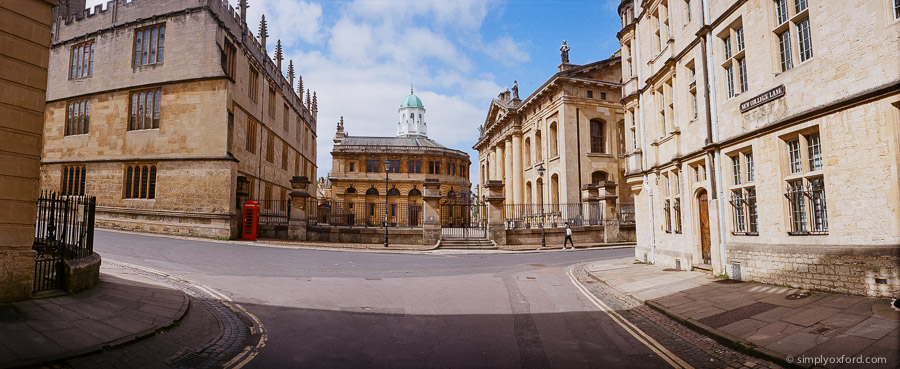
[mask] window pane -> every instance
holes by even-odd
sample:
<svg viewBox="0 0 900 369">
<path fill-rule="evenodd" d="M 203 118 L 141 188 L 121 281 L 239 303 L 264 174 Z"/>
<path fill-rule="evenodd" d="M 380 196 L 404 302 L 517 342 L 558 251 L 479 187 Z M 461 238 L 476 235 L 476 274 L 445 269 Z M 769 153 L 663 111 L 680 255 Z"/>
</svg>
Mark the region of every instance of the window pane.
<svg viewBox="0 0 900 369">
<path fill-rule="evenodd" d="M 142 32 L 139 30 L 135 32 L 135 44 L 134 48 L 135 52 L 134 57 L 134 66 L 138 66 L 141 65 L 142 43 Z"/>
<path fill-rule="evenodd" d="M 75 50 L 75 78 L 80 78 L 82 73 L 83 54 L 82 47 L 77 47 Z"/>
<path fill-rule="evenodd" d="M 90 59 L 90 49 L 89 45 L 85 45 L 83 48 L 82 67 L 82 69 L 80 77 L 86 77 L 88 74 L 88 70 Z"/>
<path fill-rule="evenodd" d="M 164 61 L 164 51 L 165 29 L 165 25 L 159 27 L 158 45 L 157 58 L 157 63 L 160 63 Z"/>
<path fill-rule="evenodd" d="M 81 133 L 85 134 L 89 132 L 90 108 L 90 100 L 85 101 L 84 123 L 83 131 Z"/>
<path fill-rule="evenodd" d="M 92 74 L 94 58 L 94 45 L 92 42 L 90 45 L 89 68 L 88 71 L 88 76 L 91 76 Z"/>
<path fill-rule="evenodd" d="M 138 102 L 138 98 L 136 93 L 132 93 L 131 98 L 131 113 L 129 129 L 135 131 L 137 122 Z"/>
<path fill-rule="evenodd" d="M 822 155 L 820 143 L 820 138 L 818 132 L 807 136 L 807 140 L 809 160 L 809 170 L 813 171 L 817 170 L 821 170 L 823 167 Z"/>
<path fill-rule="evenodd" d="M 725 56 L 726 60 L 732 57 L 731 41 L 730 36 L 725 38 L 724 37 L 723 43 L 724 41 Z"/>
<path fill-rule="evenodd" d="M 81 117 L 80 106 L 79 102 L 75 102 L 74 104 L 73 102 L 74 110 L 74 117 L 72 126 L 72 130 L 71 134 L 75 135 L 79 134 L 79 121 Z"/>
<path fill-rule="evenodd" d="M 744 28 L 740 27 L 736 30 L 736 34 L 737 50 L 740 51 L 744 49 L 744 44 L 743 29 Z"/>
<path fill-rule="evenodd" d="M 746 197 L 748 211 L 749 215 L 748 223 L 749 227 L 748 231 L 754 233 L 758 233 L 758 218 L 756 198 L 756 193 L 754 188 L 748 188 L 747 191 L 747 199 Z"/>
<path fill-rule="evenodd" d="M 148 129 L 152 128 L 152 118 L 154 94 L 151 90 L 150 92 L 146 92 L 146 104 L 144 108 L 144 129 Z"/>
<path fill-rule="evenodd" d="M 789 29 L 779 34 L 779 44 L 780 48 L 781 60 L 782 71 L 787 71 L 793 67 L 792 62 L 791 50 L 790 41 L 790 36 Z"/>
<path fill-rule="evenodd" d="M 144 129 L 144 123 L 143 116 L 144 118 L 145 96 L 145 92 L 141 92 L 139 96 L 138 112 L 137 117 L 136 129 Z"/>
<path fill-rule="evenodd" d="M 795 10 L 798 14 L 807 8 L 807 0 L 795 0 Z"/>
<path fill-rule="evenodd" d="M 149 170 L 150 170 L 149 175 L 149 183 L 148 198 L 150 199 L 154 199 L 155 197 L 156 175 L 156 168 L 155 166 L 151 166 Z"/>
<path fill-rule="evenodd" d="M 70 59 L 70 77 L 68 78 L 72 79 L 76 78 L 77 52 L 77 48 L 73 48 L 71 52 Z"/>
<path fill-rule="evenodd" d="M 753 157 L 752 153 L 749 153 L 745 154 L 745 159 L 747 174 L 747 182 L 753 182 L 754 180 L 754 168 Z"/>
<path fill-rule="evenodd" d="M 807 232 L 807 222 L 805 201 L 802 180 L 789 182 L 789 199 L 791 204 L 792 226 L 792 232 Z"/>
<path fill-rule="evenodd" d="M 737 190 L 732 192 L 732 202 L 734 214 L 734 232 L 742 233 L 746 232 L 746 223 L 744 211 L 744 201 L 741 190 Z"/>
<path fill-rule="evenodd" d="M 66 128 L 66 135 L 68 135 L 72 134 L 73 129 L 72 125 L 73 125 L 74 114 L 73 109 L 73 103 L 68 103 L 67 121 Z"/>
<path fill-rule="evenodd" d="M 787 142 L 788 148 L 790 173 L 799 173 L 801 170 L 800 160 L 799 141 L 795 139 Z"/>
<path fill-rule="evenodd" d="M 809 179 L 810 187 L 810 195 L 813 207 L 813 221 L 814 231 L 819 232 L 827 232 L 828 230 L 826 203 L 824 187 L 824 182 L 822 178 Z"/>
<path fill-rule="evenodd" d="M 778 24 L 781 24 L 787 21 L 788 17 L 787 16 L 787 11 L 786 0 L 775 0 L 775 4 L 777 20 Z"/>
<path fill-rule="evenodd" d="M 800 61 L 802 62 L 812 57 L 813 55 L 811 43 L 809 20 L 808 17 L 797 24 L 798 30 L 798 41 Z"/>
<path fill-rule="evenodd" d="M 735 155 L 737 156 L 732 157 L 733 177 L 734 185 L 738 185 L 741 184 L 741 169 L 740 164 L 739 155 Z"/>
<path fill-rule="evenodd" d="M 140 183 L 140 198 L 147 198 L 148 184 L 149 175 L 147 166 L 141 166 Z"/>
<path fill-rule="evenodd" d="M 161 90 L 157 90 L 156 95 L 154 100 L 155 104 L 154 106 L 153 121 L 153 128 L 159 128 L 160 110 L 160 108 Z"/>
<path fill-rule="evenodd" d="M 741 92 L 746 92 L 748 89 L 748 85 L 746 65 L 746 58 L 741 58 L 738 63 L 739 67 L 740 77 L 741 88 Z"/>
<path fill-rule="evenodd" d="M 733 66 L 729 65 L 726 69 L 726 81 L 727 95 L 730 99 L 731 98 L 735 96 L 734 86 L 733 71 Z"/>
<path fill-rule="evenodd" d="M 133 168 L 129 166 L 126 171 L 125 182 L 125 198 L 131 198 L 132 194 Z"/>
<path fill-rule="evenodd" d="M 149 42 L 150 30 L 146 28 L 143 32 L 143 37 L 141 58 L 141 64 L 144 65 L 148 64 L 149 58 Z"/>
</svg>

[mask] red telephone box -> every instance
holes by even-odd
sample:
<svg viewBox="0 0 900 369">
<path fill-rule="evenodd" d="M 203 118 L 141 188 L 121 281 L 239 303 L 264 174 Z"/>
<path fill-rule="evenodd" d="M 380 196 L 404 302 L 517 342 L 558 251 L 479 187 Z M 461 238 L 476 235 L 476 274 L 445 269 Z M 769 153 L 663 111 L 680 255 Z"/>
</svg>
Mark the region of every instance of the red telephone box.
<svg viewBox="0 0 900 369">
<path fill-rule="evenodd" d="M 243 225 L 242 240 L 256 240 L 258 233 L 258 225 L 259 203 L 255 201 L 246 201 L 243 205 Z"/>
</svg>

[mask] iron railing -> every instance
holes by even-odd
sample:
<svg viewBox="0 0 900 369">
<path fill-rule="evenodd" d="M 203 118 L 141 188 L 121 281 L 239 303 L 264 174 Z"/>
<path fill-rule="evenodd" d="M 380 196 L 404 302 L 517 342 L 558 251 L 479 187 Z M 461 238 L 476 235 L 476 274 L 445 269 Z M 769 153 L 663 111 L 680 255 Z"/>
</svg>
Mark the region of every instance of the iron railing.
<svg viewBox="0 0 900 369">
<path fill-rule="evenodd" d="M 601 225 L 603 205 L 599 203 L 590 203 L 583 202 L 579 203 L 544 204 L 507 204 L 504 208 L 506 229 L 524 229 L 537 228 L 543 226 L 548 228 L 559 227 L 565 227 L 566 223 L 573 227 L 595 225 Z"/>
<path fill-rule="evenodd" d="M 34 292 L 62 288 L 62 269 L 64 260 L 74 260 L 88 257 L 93 254 L 93 243 L 96 202 L 95 197 L 73 196 L 61 196 L 54 192 L 42 192 L 37 200 L 37 214 L 36 218 L 33 248 L 37 253 L 33 288 Z"/>
<path fill-rule="evenodd" d="M 422 203 L 397 202 L 390 202 L 386 205 L 383 201 L 377 202 L 371 202 L 359 201 L 355 202 L 333 201 L 318 201 L 314 199 L 309 199 L 307 204 L 308 224 L 312 225 L 329 226 L 374 227 L 383 227 L 386 221 L 389 227 L 400 228 L 421 228 L 424 220 L 424 209 Z"/>
<path fill-rule="evenodd" d="M 259 224 L 280 225 L 287 225 L 290 218 L 291 205 L 290 200 L 253 200 L 259 202 Z"/>
<path fill-rule="evenodd" d="M 440 205 L 441 234 L 443 238 L 471 238 L 482 239 L 487 236 L 486 230 L 487 220 L 486 205 L 482 203 L 468 202 L 455 202 L 451 201 Z"/>
<path fill-rule="evenodd" d="M 632 201 L 628 203 L 618 203 L 619 215 L 619 224 L 631 225 L 635 223 L 635 205 Z"/>
</svg>

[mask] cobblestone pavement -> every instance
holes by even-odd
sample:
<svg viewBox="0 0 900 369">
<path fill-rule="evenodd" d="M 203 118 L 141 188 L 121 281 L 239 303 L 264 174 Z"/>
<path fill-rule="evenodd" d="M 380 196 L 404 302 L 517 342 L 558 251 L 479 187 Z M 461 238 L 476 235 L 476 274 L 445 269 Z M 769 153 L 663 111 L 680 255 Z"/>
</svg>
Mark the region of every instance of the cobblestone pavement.
<svg viewBox="0 0 900 369">
<path fill-rule="evenodd" d="M 577 279 L 587 290 L 621 315 L 626 319 L 649 335 L 674 354 L 695 368 L 731 368 L 735 369 L 754 368 L 780 368 L 778 364 L 752 357 L 724 346 L 712 339 L 694 331 L 658 312 L 644 305 L 637 300 L 614 289 L 587 273 L 584 269 L 584 265 L 580 265 L 573 268 L 574 275 Z"/>
<path fill-rule="evenodd" d="M 253 358 L 264 342 L 265 333 L 260 323 L 240 306 L 209 288 L 164 273 L 125 263 L 105 259 L 106 264 L 125 269 L 173 286 L 190 296 L 191 305 L 184 318 L 175 326 L 159 332 L 152 337 L 95 353 L 32 368 L 211 368 L 230 367 Z"/>
</svg>

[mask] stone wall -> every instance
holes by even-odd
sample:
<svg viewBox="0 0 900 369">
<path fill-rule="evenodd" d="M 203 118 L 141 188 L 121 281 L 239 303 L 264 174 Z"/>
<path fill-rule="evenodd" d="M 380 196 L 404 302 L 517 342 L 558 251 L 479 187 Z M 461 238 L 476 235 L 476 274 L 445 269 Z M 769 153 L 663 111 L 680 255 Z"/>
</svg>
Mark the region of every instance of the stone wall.
<svg viewBox="0 0 900 369">
<path fill-rule="evenodd" d="M 39 180 L 39 169 L 49 54 L 52 14 L 52 7 L 58 4 L 54 1 L 1 1 L 0 7 L 0 44 L 4 45 L 0 50 L 0 109 L 0 193 L 0 301 L 25 300 L 31 296 L 35 262 L 35 253 L 32 249 Z"/>
<path fill-rule="evenodd" d="M 384 242 L 384 228 L 363 228 L 341 227 L 320 227 L 310 226 L 307 230 L 307 241 L 333 242 L 348 243 L 364 243 L 375 244 Z M 423 233 L 422 229 L 394 229 L 388 228 L 389 244 L 393 243 L 407 245 L 419 245 L 423 244 Z"/>
<path fill-rule="evenodd" d="M 745 280 L 793 287 L 867 296 L 900 298 L 900 245 L 854 245 L 822 246 L 805 245 L 801 246 L 784 246 L 736 244 L 728 244 L 729 275 L 733 275 L 734 270 L 732 262 L 740 263 L 741 279 Z"/>
</svg>

